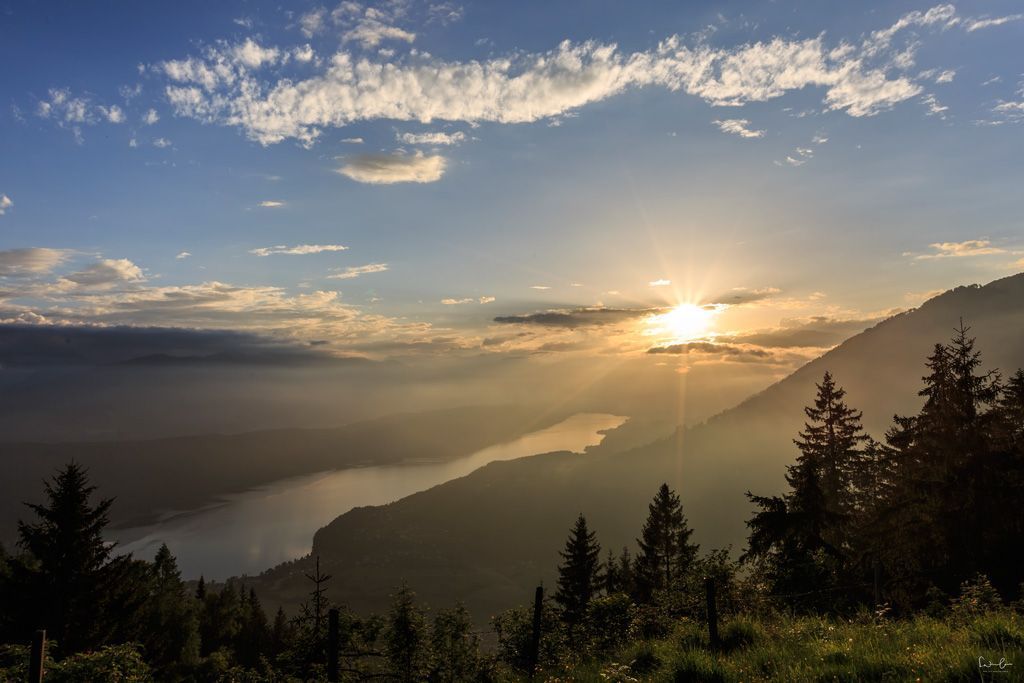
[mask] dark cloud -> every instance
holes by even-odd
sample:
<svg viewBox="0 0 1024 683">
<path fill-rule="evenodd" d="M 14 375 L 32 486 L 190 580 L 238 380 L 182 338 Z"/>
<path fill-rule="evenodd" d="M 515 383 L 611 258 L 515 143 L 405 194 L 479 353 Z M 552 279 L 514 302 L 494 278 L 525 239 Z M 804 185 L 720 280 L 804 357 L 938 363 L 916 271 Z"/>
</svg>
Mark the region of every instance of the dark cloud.
<svg viewBox="0 0 1024 683">
<path fill-rule="evenodd" d="M 780 293 L 780 289 L 769 287 L 768 288 L 750 289 L 741 288 L 732 290 L 717 297 L 712 298 L 705 302 L 705 305 L 740 305 L 753 303 L 769 299 Z"/>
<path fill-rule="evenodd" d="M 128 365 L 235 364 L 265 364 L 298 365 L 314 363 L 329 363 L 364 362 L 357 358 L 340 358 L 306 345 L 291 344 L 249 333 L 167 328 L 102 327 L 0 324 L 0 365 L 8 367 L 106 365 L 122 364 Z"/>
<path fill-rule="evenodd" d="M 745 357 L 762 359 L 772 357 L 771 353 L 762 349 L 752 348 L 745 348 L 729 344 L 724 344 L 709 342 L 688 342 L 649 348 L 647 354 L 661 354 L 684 355 L 695 353 L 735 358 Z"/>
<path fill-rule="evenodd" d="M 839 320 L 822 316 L 804 320 L 784 321 L 781 327 L 771 330 L 763 330 L 718 338 L 721 342 L 735 344 L 748 344 L 771 348 L 784 348 L 807 347 L 825 348 L 834 346 L 880 322 L 881 318 L 852 320 Z"/>
<path fill-rule="evenodd" d="M 588 307 L 565 310 L 554 310 L 531 314 L 500 316 L 493 318 L 495 323 L 530 325 L 549 327 L 570 328 L 609 325 L 662 312 L 663 309 L 652 308 L 634 309 Z"/>
</svg>

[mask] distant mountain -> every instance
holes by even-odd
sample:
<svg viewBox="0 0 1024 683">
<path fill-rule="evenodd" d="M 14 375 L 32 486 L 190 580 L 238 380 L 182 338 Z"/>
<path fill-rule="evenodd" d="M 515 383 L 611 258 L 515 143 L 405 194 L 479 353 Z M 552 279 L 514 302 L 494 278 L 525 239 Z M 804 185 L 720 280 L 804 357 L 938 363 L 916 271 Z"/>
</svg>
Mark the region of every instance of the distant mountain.
<svg viewBox="0 0 1024 683">
<path fill-rule="evenodd" d="M 538 580 L 551 587 L 559 550 L 576 515 L 583 511 L 605 549 L 633 545 L 657 485 L 666 480 L 680 492 L 697 541 L 706 549 L 731 545 L 738 551 L 745 542 L 745 520 L 751 513 L 743 492 L 773 493 L 782 490 L 784 468 L 795 456 L 791 440 L 803 424 L 803 407 L 814 397 L 815 384 L 828 369 L 847 390 L 850 404 L 864 411 L 866 427 L 880 439 L 894 414 L 917 411 L 925 359 L 935 343 L 947 341 L 962 317 L 977 340 L 986 367 L 1010 372 L 1024 365 L 1024 274 L 987 284 L 954 289 L 858 334 L 774 385 L 702 425 L 631 450 L 615 450 L 615 431 L 605 444 L 583 455 L 555 453 L 488 465 L 470 475 L 387 505 L 352 510 L 316 533 L 313 551 L 333 576 L 331 596 L 358 609 L 383 610 L 389 592 L 404 579 L 429 603 L 442 606 L 461 598 L 479 618 L 528 599 Z M 270 602 L 296 605 L 306 590 L 302 561 L 270 570 L 259 578 L 257 590 Z"/>
<path fill-rule="evenodd" d="M 17 519 L 27 516 L 22 501 L 36 501 L 42 497 L 42 483 L 56 468 L 73 459 L 86 466 L 101 495 L 117 496 L 111 512 L 115 526 L 137 525 L 152 520 L 162 511 L 194 509 L 214 501 L 219 497 L 288 477 L 335 469 L 373 465 L 448 461 L 559 422 L 567 415 L 502 405 L 470 407 L 394 415 L 331 429 L 280 429 L 229 435 L 205 435 L 148 440 L 69 443 L 0 443 L 0 543 L 9 544 L 14 540 Z"/>
</svg>

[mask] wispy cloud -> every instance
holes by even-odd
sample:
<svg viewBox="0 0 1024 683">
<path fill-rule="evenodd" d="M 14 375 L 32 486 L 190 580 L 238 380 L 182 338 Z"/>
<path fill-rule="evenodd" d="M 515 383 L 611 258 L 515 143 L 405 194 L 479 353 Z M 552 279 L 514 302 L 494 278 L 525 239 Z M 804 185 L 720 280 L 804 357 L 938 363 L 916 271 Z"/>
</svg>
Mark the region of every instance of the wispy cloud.
<svg viewBox="0 0 1024 683">
<path fill-rule="evenodd" d="M 362 155 L 349 159 L 337 172 L 355 181 L 370 184 L 421 183 L 437 182 L 444 174 L 447 163 L 445 157 L 433 155 L 428 157 L 421 152 L 410 154 L 396 152 L 391 154 L 375 155 Z"/>
<path fill-rule="evenodd" d="M 966 31 L 971 32 L 978 30 L 1002 25 L 1008 23 L 1024 19 L 1024 14 L 1019 13 L 995 18 L 977 18 L 968 20 L 965 25 Z"/>
<path fill-rule="evenodd" d="M 70 286 L 86 288 L 105 288 L 121 283 L 133 283 L 142 282 L 146 279 L 141 268 L 128 259 L 103 259 L 80 270 L 64 276 L 58 282 L 59 286 Z"/>
<path fill-rule="evenodd" d="M 390 267 L 385 263 L 376 263 L 360 266 L 354 266 L 345 268 L 342 272 L 335 273 L 327 276 L 327 279 L 351 279 L 359 277 L 366 274 L 378 273 L 388 271 Z"/>
<path fill-rule="evenodd" d="M 348 250 L 347 246 L 332 244 L 323 245 L 317 244 L 302 244 L 293 246 L 281 245 L 251 249 L 249 253 L 257 256 L 264 257 L 272 255 L 301 255 L 316 254 L 326 252 L 335 252 Z"/>
<path fill-rule="evenodd" d="M 913 65 L 913 40 L 896 46 L 897 37 L 909 27 L 947 29 L 960 21 L 951 5 L 941 5 L 924 12 L 911 12 L 887 28 L 874 32 L 859 46 L 844 42 L 827 45 L 824 34 L 804 39 L 773 37 L 761 42 L 714 48 L 703 42 L 688 45 L 680 35 L 668 36 L 651 50 L 625 53 L 612 43 L 565 41 L 549 51 L 502 56 L 483 61 L 445 61 L 425 55 L 383 62 L 341 51 L 326 61 L 322 72 L 302 78 L 289 73 L 265 79 L 255 72 L 268 64 L 279 68 L 287 51 L 243 45 L 222 45 L 207 49 L 201 56 L 163 62 L 156 67 L 171 81 L 164 90 L 177 115 L 242 128 L 249 137 L 267 146 L 291 138 L 310 146 L 325 129 L 373 119 L 517 123 L 557 119 L 584 106 L 638 87 L 657 87 L 688 93 L 718 107 L 765 101 L 808 88 L 823 88 L 823 108 L 857 117 L 874 115 L 921 93 L 922 87 L 906 70 Z M 357 6 L 348 15 L 347 39 L 367 47 L 386 39 L 410 42 L 414 35 Z M 320 9 L 301 18 L 302 30 L 310 36 L 332 19 Z"/>
<path fill-rule="evenodd" d="M 0 276 L 9 277 L 18 277 L 38 275 L 49 273 L 67 259 L 69 253 L 65 250 L 48 248 L 34 247 L 16 249 L 0 250 Z"/>
<path fill-rule="evenodd" d="M 429 145 L 433 146 L 446 145 L 456 145 L 466 140 L 466 136 L 464 132 L 459 131 L 453 133 L 437 132 L 433 132 L 417 134 L 411 133 L 404 133 L 397 136 L 397 139 L 401 142 L 412 145 Z"/>
<path fill-rule="evenodd" d="M 455 298 L 446 298 L 441 300 L 442 305 L 459 305 L 475 303 L 482 304 L 486 304 L 494 302 L 496 299 L 492 296 L 480 296 L 482 297 L 474 298 L 470 297 L 457 299 Z"/>
<path fill-rule="evenodd" d="M 983 239 L 967 240 L 960 242 L 945 242 L 933 243 L 929 245 L 934 251 L 933 253 L 921 254 L 905 253 L 906 256 L 912 256 L 916 260 L 925 260 L 970 257 L 1006 253 L 1005 249 L 993 246 L 989 240 Z"/>
<path fill-rule="evenodd" d="M 665 279 L 659 279 L 651 281 L 648 283 L 650 287 L 660 287 L 667 286 L 671 285 L 671 280 Z"/>
<path fill-rule="evenodd" d="M 764 136 L 766 132 L 765 130 L 755 130 L 749 128 L 750 121 L 746 119 L 726 119 L 712 121 L 721 131 L 745 138 L 760 138 Z"/>
<path fill-rule="evenodd" d="M 285 206 L 285 202 L 278 200 L 264 200 L 259 202 L 258 206 L 262 208 L 280 208 Z"/>
<path fill-rule="evenodd" d="M 14 204 L 13 200 L 12 200 L 5 194 L 0 193 L 0 216 L 4 215 L 8 209 L 12 208 Z"/>
<path fill-rule="evenodd" d="M 193 255 L 189 252 L 187 251 L 183 251 L 179 253 L 178 253 L 175 258 L 179 260 L 185 259 L 190 257 Z"/>
</svg>

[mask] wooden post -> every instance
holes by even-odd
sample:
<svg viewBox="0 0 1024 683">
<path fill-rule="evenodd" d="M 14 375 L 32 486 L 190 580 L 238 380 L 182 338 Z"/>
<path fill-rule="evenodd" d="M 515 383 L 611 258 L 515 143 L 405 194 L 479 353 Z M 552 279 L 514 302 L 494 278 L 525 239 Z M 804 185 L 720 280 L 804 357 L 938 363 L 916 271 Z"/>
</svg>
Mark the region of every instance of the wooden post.
<svg viewBox="0 0 1024 683">
<path fill-rule="evenodd" d="M 44 663 L 46 647 L 46 630 L 36 630 L 32 643 L 29 670 L 29 683 L 42 683 L 44 674 Z"/>
<path fill-rule="evenodd" d="M 874 602 L 876 608 L 881 604 L 880 581 L 880 565 L 877 559 L 875 559 L 873 565 Z"/>
<path fill-rule="evenodd" d="M 716 588 L 714 579 L 708 576 L 705 580 L 708 630 L 710 644 L 712 648 L 719 648 L 720 642 L 718 628 L 718 619 L 716 599 Z"/>
<path fill-rule="evenodd" d="M 332 683 L 336 683 L 340 680 L 339 675 L 339 610 L 336 608 L 330 608 L 328 616 L 327 668 L 327 680 Z"/>
<path fill-rule="evenodd" d="M 538 586 L 535 591 L 535 595 L 529 656 L 529 673 L 532 679 L 536 674 L 539 666 L 543 600 L 543 586 Z"/>
</svg>

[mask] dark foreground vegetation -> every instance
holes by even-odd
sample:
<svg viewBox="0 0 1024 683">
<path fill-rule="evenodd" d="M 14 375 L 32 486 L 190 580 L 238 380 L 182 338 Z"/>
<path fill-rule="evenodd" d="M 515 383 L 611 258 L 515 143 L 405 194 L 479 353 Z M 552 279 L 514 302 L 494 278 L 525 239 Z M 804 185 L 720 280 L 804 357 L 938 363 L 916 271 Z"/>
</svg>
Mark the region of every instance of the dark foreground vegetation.
<svg viewBox="0 0 1024 683">
<path fill-rule="evenodd" d="M 97 501 L 81 466 L 68 464 L 46 486 L 46 502 L 30 507 L 37 520 L 20 524 L 18 553 L 0 559 L 0 656 L 0 680 L 26 680 L 32 632 L 45 627 L 51 639 L 46 681 L 271 681 L 326 680 L 330 651 L 338 651 L 340 680 L 473 681 L 525 679 L 599 681 L 1013 680 L 1024 667 L 1024 564 L 1024 371 L 1005 380 L 994 372 L 984 373 L 972 339 L 962 327 L 949 344 L 937 344 L 928 360 L 919 414 L 897 417 L 881 442 L 862 432 L 859 412 L 846 404 L 844 390 L 826 373 L 795 444 L 800 453 L 786 475 L 790 490 L 779 496 L 748 495 L 756 510 L 749 522 L 749 546 L 737 562 L 727 548 L 700 552 L 677 495 L 665 484 L 656 492 L 634 551 L 604 552 L 581 513 L 566 540 L 557 586 L 533 606 L 503 612 L 481 633 L 462 606 L 427 612 L 407 587 L 397 588 L 387 615 L 363 617 L 328 603 L 324 593 L 331 578 L 317 571 L 309 576 L 309 600 L 294 614 L 266 615 L 256 594 L 240 581 L 186 587 L 166 546 L 151 563 L 115 554 L 102 537 L 111 500 Z M 718 639 L 708 630 L 718 614 Z"/>
</svg>

